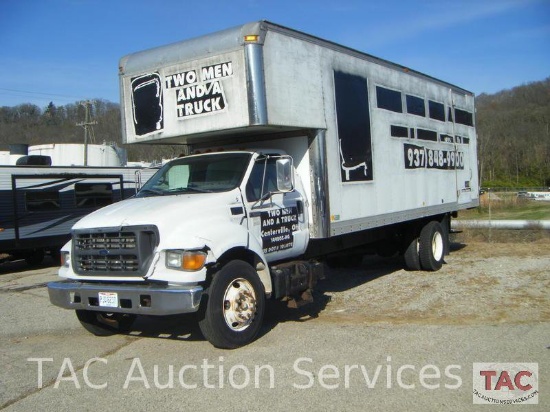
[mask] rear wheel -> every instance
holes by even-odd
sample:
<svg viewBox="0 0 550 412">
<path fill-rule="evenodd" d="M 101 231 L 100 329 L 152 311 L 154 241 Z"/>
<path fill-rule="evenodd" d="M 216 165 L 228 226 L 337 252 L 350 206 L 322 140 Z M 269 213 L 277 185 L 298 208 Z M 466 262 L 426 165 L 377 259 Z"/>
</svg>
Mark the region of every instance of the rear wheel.
<svg viewBox="0 0 550 412">
<path fill-rule="evenodd" d="M 405 265 L 405 269 L 411 271 L 417 271 L 421 269 L 419 253 L 419 237 L 414 236 L 409 238 L 405 245 L 405 249 L 403 255 Z"/>
<path fill-rule="evenodd" d="M 236 260 L 227 264 L 215 275 L 209 287 L 205 292 L 200 314 L 199 326 L 206 339 L 216 347 L 220 348 L 231 349 L 246 345 L 255 339 L 261 327 L 265 308 L 265 295 L 264 288 L 255 270 L 247 262 Z"/>
<path fill-rule="evenodd" d="M 436 221 L 432 221 L 425 225 L 421 231 L 419 239 L 419 254 L 421 267 L 425 270 L 430 271 L 435 271 L 439 270 L 444 262 L 444 257 L 447 246 L 448 239 L 446 238 L 445 233 L 440 223 Z"/>
<path fill-rule="evenodd" d="M 112 313 L 84 310 L 76 310 L 77 317 L 84 328 L 91 333 L 97 336 L 109 336 L 118 333 L 129 331 L 137 316 L 133 314 Z"/>
</svg>

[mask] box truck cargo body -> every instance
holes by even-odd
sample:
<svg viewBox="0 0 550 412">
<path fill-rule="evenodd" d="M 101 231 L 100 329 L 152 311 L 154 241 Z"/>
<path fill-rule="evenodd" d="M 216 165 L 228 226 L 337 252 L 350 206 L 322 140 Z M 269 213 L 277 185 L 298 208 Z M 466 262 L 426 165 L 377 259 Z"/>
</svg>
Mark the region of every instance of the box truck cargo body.
<svg viewBox="0 0 550 412">
<path fill-rule="evenodd" d="M 126 56 L 120 60 L 121 108 L 125 144 L 183 144 L 188 155 L 166 164 L 144 187 L 136 199 L 123 203 L 122 209 L 106 208 L 79 222 L 73 229 L 73 240 L 64 249 L 68 261 L 59 273 L 69 281 L 49 285 L 52 303 L 76 310 L 83 324 L 96 333 L 106 312 L 122 323 L 135 314 L 162 314 L 198 311 L 202 333 L 217 347 L 235 347 L 249 342 L 258 333 L 265 297 L 284 298 L 297 305 L 311 298 L 310 290 L 322 274 L 322 257 L 346 259 L 342 251 L 401 253 L 409 269 L 439 270 L 448 247 L 450 219 L 459 210 L 478 206 L 478 190 L 474 96 L 466 90 L 381 59 L 287 28 L 263 21 Z M 136 271 L 97 268 L 87 263 L 89 256 L 120 254 L 126 235 L 139 245 L 135 251 Z M 106 246 L 110 237 L 118 238 L 113 250 Z M 139 282 L 126 287 L 120 280 Z"/>
</svg>

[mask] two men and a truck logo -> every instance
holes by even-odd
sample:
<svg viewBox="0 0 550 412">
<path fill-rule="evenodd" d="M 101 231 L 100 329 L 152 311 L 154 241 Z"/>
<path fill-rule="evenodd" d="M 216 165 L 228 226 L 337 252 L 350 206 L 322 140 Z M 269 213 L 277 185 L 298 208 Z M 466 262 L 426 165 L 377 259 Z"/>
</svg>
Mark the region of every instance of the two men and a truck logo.
<svg viewBox="0 0 550 412">
<path fill-rule="evenodd" d="M 159 72 L 142 75 L 131 79 L 135 134 L 141 136 L 162 131 L 164 127 L 165 93 L 175 93 L 176 106 L 167 109 L 175 110 L 177 118 L 182 119 L 223 111 L 226 107 L 227 103 L 221 79 L 229 77 L 233 75 L 232 61 L 219 64 L 212 65 L 166 75 L 163 81 Z"/>
</svg>

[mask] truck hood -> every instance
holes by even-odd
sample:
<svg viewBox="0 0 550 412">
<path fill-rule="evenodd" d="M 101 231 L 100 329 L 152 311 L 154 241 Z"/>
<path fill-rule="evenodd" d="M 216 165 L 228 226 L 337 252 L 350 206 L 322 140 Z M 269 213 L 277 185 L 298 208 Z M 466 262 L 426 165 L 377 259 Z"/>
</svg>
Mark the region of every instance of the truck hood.
<svg viewBox="0 0 550 412">
<path fill-rule="evenodd" d="M 140 225 L 156 225 L 161 234 L 171 232 L 176 225 L 179 232 L 185 231 L 190 234 L 198 235 L 204 230 L 196 230 L 214 224 L 216 220 L 222 219 L 226 221 L 231 218 L 231 206 L 242 206 L 241 196 L 239 188 L 229 192 L 198 194 L 187 194 L 129 199 L 108 206 L 98 210 L 84 217 L 74 225 L 73 229 L 117 227 Z"/>
</svg>

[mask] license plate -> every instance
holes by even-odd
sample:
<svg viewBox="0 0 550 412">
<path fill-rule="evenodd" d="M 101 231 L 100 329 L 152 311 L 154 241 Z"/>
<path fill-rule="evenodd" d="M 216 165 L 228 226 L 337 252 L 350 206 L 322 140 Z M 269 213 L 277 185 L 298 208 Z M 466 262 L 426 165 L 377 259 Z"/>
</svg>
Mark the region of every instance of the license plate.
<svg viewBox="0 0 550 412">
<path fill-rule="evenodd" d="M 114 292 L 99 292 L 98 294 L 99 302 L 99 306 L 104 307 L 118 307 L 118 294 Z"/>
</svg>

